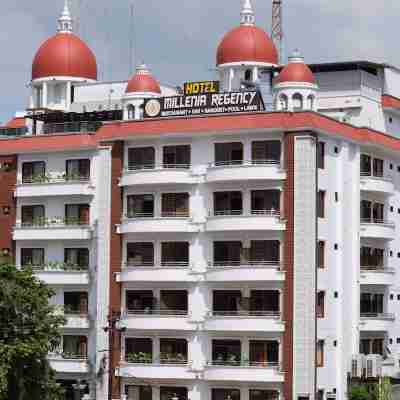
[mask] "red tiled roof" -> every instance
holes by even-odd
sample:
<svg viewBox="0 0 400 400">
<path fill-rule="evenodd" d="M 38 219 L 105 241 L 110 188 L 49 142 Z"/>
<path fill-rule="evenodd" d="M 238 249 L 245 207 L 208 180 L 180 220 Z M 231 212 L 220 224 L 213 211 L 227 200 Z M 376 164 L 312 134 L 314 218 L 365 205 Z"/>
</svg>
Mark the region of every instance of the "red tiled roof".
<svg viewBox="0 0 400 400">
<path fill-rule="evenodd" d="M 10 128 L 22 128 L 26 126 L 25 119 L 24 117 L 16 117 L 12 119 L 5 124 L 5 127 Z"/>
</svg>

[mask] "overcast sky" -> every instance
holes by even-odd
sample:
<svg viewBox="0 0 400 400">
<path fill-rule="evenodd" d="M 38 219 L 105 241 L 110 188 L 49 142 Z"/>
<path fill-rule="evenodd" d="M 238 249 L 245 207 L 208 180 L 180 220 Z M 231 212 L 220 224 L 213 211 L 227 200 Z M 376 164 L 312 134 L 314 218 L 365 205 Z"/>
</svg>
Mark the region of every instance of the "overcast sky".
<svg viewBox="0 0 400 400">
<path fill-rule="evenodd" d="M 80 9 L 78 33 L 94 51 L 97 57 L 101 80 L 125 80 L 130 74 L 130 42 L 132 38 L 130 24 L 130 4 L 134 4 L 135 55 L 133 64 L 144 60 L 151 68 L 156 78 L 165 83 L 178 84 L 188 80 L 200 80 L 212 78 L 214 73 L 216 47 L 224 33 L 239 23 L 240 0 L 71 0 L 75 17 Z M 284 0 L 284 24 L 286 53 L 290 53 L 294 48 L 299 48 L 308 62 L 328 62 L 361 59 L 392 63 L 400 67 L 399 21 L 400 17 L 400 0 Z M 28 93 L 26 86 L 30 79 L 30 73 L 33 56 L 42 42 L 56 32 L 56 20 L 62 9 L 64 0 L 1 0 L 0 73 L 1 86 L 0 109 L 0 122 L 6 122 L 16 111 L 26 109 Z M 272 0 L 253 0 L 257 24 L 270 32 Z"/>
</svg>

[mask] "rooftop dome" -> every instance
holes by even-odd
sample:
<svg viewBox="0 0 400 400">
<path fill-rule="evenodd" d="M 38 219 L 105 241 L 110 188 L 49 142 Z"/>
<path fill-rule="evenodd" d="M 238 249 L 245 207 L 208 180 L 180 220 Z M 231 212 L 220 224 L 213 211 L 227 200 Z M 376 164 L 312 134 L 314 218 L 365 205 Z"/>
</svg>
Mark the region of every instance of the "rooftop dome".
<svg viewBox="0 0 400 400">
<path fill-rule="evenodd" d="M 78 37 L 72 33 L 72 20 L 69 10 L 67 0 L 62 14 L 58 20 L 58 33 L 44 42 L 35 55 L 32 66 L 32 80 L 43 78 L 61 76 L 82 78 L 93 80 L 97 80 L 97 65 L 95 56 L 88 46 Z"/>
<path fill-rule="evenodd" d="M 241 25 L 231 30 L 224 36 L 217 49 L 217 57 L 216 61 L 217 65 L 241 62 L 253 62 L 278 65 L 278 53 L 272 40 L 264 30 L 255 25 L 255 17 L 250 0 L 243 0 L 241 15 Z"/>
<path fill-rule="evenodd" d="M 309 67 L 304 63 L 304 59 L 297 50 L 293 55 L 289 58 L 288 63 L 282 70 L 276 80 L 275 84 L 296 82 L 301 83 L 307 83 L 315 85 L 316 83 L 315 77 Z"/>
<path fill-rule="evenodd" d="M 126 93 L 134 93 L 136 92 L 161 94 L 161 89 L 159 84 L 154 78 L 145 64 L 142 64 L 137 67 L 135 75 L 130 79 L 126 88 Z"/>
</svg>

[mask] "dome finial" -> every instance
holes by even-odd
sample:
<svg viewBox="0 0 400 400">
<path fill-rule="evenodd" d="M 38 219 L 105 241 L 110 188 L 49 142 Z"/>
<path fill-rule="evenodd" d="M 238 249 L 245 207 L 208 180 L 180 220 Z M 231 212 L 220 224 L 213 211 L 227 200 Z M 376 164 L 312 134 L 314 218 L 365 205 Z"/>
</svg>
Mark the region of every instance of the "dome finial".
<svg viewBox="0 0 400 400">
<path fill-rule="evenodd" d="M 69 8 L 69 0 L 65 0 L 64 7 L 63 11 L 61 15 L 58 19 L 58 29 L 57 29 L 59 33 L 72 33 L 73 31 L 73 22 Z"/>
<path fill-rule="evenodd" d="M 251 2 L 251 0 L 242 0 L 241 21 L 241 25 L 254 25 L 255 23 L 255 16 Z"/>
</svg>

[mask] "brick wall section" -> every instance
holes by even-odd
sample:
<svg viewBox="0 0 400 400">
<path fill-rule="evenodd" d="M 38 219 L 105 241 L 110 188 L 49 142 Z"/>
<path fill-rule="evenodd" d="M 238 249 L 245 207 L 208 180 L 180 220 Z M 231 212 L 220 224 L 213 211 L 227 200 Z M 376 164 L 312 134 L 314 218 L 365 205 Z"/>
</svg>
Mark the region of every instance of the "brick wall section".
<svg viewBox="0 0 400 400">
<path fill-rule="evenodd" d="M 121 235 L 116 232 L 116 225 L 120 224 L 123 208 L 121 187 L 118 186 L 123 169 L 123 142 L 120 141 L 111 143 L 112 149 L 111 180 L 111 224 L 110 247 L 110 273 L 109 314 L 110 316 L 121 311 L 121 289 L 120 284 L 116 282 L 115 273 L 121 271 L 122 257 L 122 252 Z M 119 365 L 120 359 L 120 350 L 121 346 L 119 333 L 114 333 L 114 342 L 110 344 L 113 348 L 113 356 L 111 361 L 112 365 L 112 372 Z M 113 398 L 120 398 L 120 380 L 113 372 L 112 381 L 112 394 Z"/>
<path fill-rule="evenodd" d="M 283 391 L 285 400 L 293 400 L 293 320 L 293 288 L 294 276 L 293 272 L 294 260 L 294 166 L 294 144 L 295 134 L 287 133 L 284 140 L 285 162 L 285 168 L 287 172 L 287 176 L 284 189 L 284 216 L 286 220 L 286 230 L 284 236 L 284 263 L 285 273 L 284 294 L 283 317 L 285 324 L 285 332 L 283 338 L 283 370 L 285 373 L 285 379 Z"/>
<path fill-rule="evenodd" d="M 0 233 L 0 261 L 2 256 L 1 249 L 10 249 L 12 257 L 15 261 L 15 253 L 14 255 L 15 247 L 12 238 L 12 233 L 16 218 L 16 203 L 13 194 L 15 189 L 17 177 L 17 156 L 0 156 Z M 9 207 L 9 213 L 8 215 L 4 213 L 3 207 Z M 10 168 L 6 169 L 4 164 L 8 164 Z"/>
</svg>

